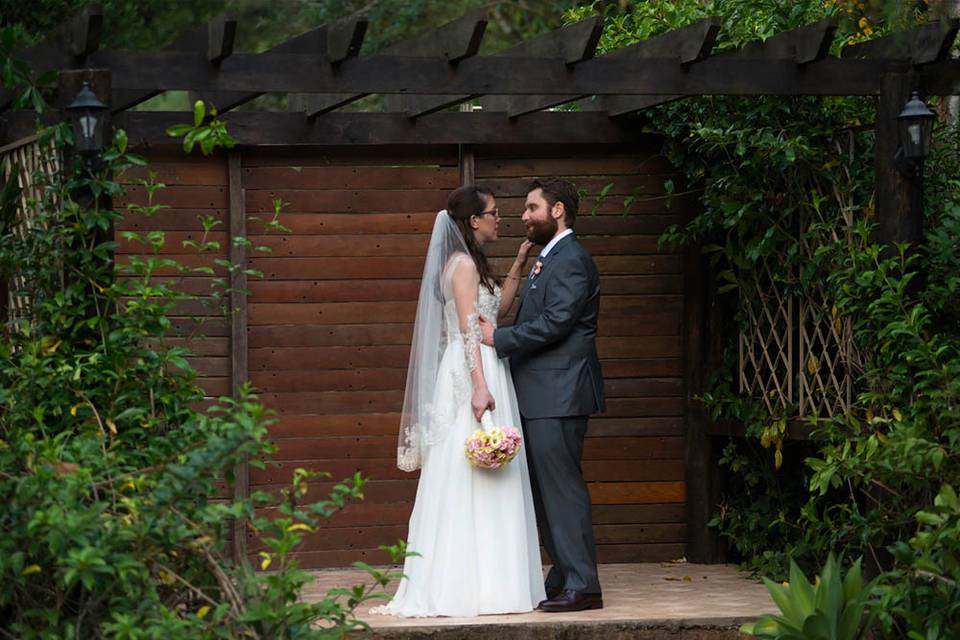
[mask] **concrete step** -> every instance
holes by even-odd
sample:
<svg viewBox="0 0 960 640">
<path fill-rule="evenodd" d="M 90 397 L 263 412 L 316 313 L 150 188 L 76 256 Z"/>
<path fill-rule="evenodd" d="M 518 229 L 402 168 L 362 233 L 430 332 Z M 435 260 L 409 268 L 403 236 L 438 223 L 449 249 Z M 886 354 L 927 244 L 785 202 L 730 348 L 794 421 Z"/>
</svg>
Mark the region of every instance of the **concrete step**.
<svg viewBox="0 0 960 640">
<path fill-rule="evenodd" d="M 416 627 L 376 628 L 371 633 L 357 634 L 356 638 L 369 638 L 379 640 L 739 640 L 747 637 L 738 632 L 738 627 L 748 619 L 723 619 L 686 621 L 666 620 L 575 622 L 557 622 L 502 624 L 453 624 L 441 626 L 432 625 Z"/>
</svg>

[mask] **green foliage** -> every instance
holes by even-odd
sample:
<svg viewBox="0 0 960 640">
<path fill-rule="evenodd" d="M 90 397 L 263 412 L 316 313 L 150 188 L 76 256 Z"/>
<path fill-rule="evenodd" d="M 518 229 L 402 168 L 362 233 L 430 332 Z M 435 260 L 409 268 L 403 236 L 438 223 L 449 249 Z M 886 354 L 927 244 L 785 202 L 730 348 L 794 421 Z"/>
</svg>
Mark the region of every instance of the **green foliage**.
<svg viewBox="0 0 960 640">
<path fill-rule="evenodd" d="M 926 237 L 916 247 L 882 247 L 874 241 L 873 102 L 859 98 L 703 97 L 686 99 L 645 112 L 645 127 L 667 135 L 665 152 L 678 172 L 668 187 L 667 202 L 694 195 L 701 205 L 690 223 L 667 230 L 661 243 L 701 245 L 716 275 L 714 303 L 727 323 L 717 330 L 728 341 L 702 399 L 712 418 L 745 424 L 748 439 L 730 441 L 720 462 L 728 468 L 727 487 L 713 523 L 748 569 L 782 580 L 791 563 L 810 571 L 832 552 L 847 558 L 864 556 L 866 570 L 877 577 L 877 633 L 897 637 L 952 637 L 960 634 L 960 617 L 954 605 L 958 578 L 954 518 L 935 502 L 947 504 L 940 485 L 960 486 L 960 308 L 958 301 L 960 258 L 956 240 L 960 227 L 960 149 L 956 127 L 944 123 L 936 130 L 926 189 Z M 786 405 L 772 414 L 760 400 L 739 395 L 737 335 L 747 320 L 746 309 L 773 284 L 784 300 L 825 299 L 834 326 L 852 325 L 858 391 L 848 416 L 812 419 L 813 441 L 787 441 L 784 427 L 797 408 Z M 938 17 L 926 4 L 890 2 L 709 0 L 701 3 L 668 0 L 610 12 L 600 50 L 620 47 L 711 15 L 722 18 L 717 49 L 724 50 L 829 16 L 840 21 L 833 49 Z M 570 20 L 585 17 L 590 7 L 567 13 Z M 813 361 L 802 364 L 812 375 L 821 365 Z"/>
<path fill-rule="evenodd" d="M 216 118 L 217 112 L 215 108 L 211 108 L 208 116 L 205 103 L 201 100 L 197 100 L 194 105 L 193 112 L 193 124 L 174 125 L 168 128 L 166 134 L 172 137 L 182 137 L 184 153 L 190 154 L 193 150 L 194 146 L 198 144 L 203 155 L 208 155 L 216 148 L 233 148 L 236 144 L 236 140 L 227 132 L 225 123 Z"/>
<path fill-rule="evenodd" d="M 171 337 L 173 304 L 184 298 L 168 275 L 210 275 L 210 267 L 187 267 L 160 254 L 165 235 L 158 231 L 124 236 L 142 245 L 141 252 L 115 264 L 112 253 L 118 246 L 108 232 L 124 215 L 110 204 L 123 194 L 122 176 L 146 162 L 128 150 L 126 136 L 119 130 L 100 168 L 89 174 L 76 162 L 61 173 L 33 175 L 41 192 L 37 217 L 23 233 L 9 234 L 16 188 L 4 188 L 0 201 L 5 231 L 0 236 L 0 277 L 18 276 L 24 285 L 14 293 L 27 304 L 5 325 L 0 350 L 0 574 L 0 633 L 8 638 L 334 638 L 365 625 L 354 617 L 356 606 L 377 595 L 396 574 L 369 568 L 372 584 L 334 590 L 312 605 L 299 601 L 302 589 L 311 579 L 292 555 L 306 536 L 351 500 L 362 499 L 365 480 L 358 475 L 335 486 L 329 500 L 303 504 L 312 474 L 298 469 L 290 487 L 277 494 L 256 493 L 248 499 L 230 499 L 234 468 L 245 461 L 260 469 L 274 449 L 266 434 L 272 417 L 245 385 L 237 398 L 205 399 L 182 337 Z M 234 520 L 243 518 L 254 535 L 259 564 L 230 561 L 228 541 Z M 203 106 L 190 130 L 201 149 L 209 152 L 228 135 L 220 122 L 204 120 Z M 148 202 L 132 207 L 140 215 L 156 215 L 164 208 L 155 201 L 163 188 L 151 177 L 142 181 Z M 203 254 L 221 249 L 206 236 L 214 224 L 206 219 L 204 236 L 184 248 Z M 40 133 L 45 142 L 68 141 L 67 129 L 57 127 Z M 402 543 L 389 550 L 399 559 L 406 553 Z M 216 306 L 228 298 L 223 291 L 210 297 Z M 276 214 L 264 227 L 280 227 Z"/>
<path fill-rule="evenodd" d="M 795 563 L 791 563 L 789 583 L 779 584 L 768 579 L 763 579 L 770 595 L 781 611 L 781 615 L 765 615 L 757 622 L 743 625 L 740 631 L 767 640 L 854 640 L 865 636 L 869 625 L 864 623 L 864 614 L 870 592 L 870 585 L 864 584 L 858 559 L 842 579 L 840 567 L 834 555 L 830 554 L 817 580 L 812 585 Z"/>
</svg>

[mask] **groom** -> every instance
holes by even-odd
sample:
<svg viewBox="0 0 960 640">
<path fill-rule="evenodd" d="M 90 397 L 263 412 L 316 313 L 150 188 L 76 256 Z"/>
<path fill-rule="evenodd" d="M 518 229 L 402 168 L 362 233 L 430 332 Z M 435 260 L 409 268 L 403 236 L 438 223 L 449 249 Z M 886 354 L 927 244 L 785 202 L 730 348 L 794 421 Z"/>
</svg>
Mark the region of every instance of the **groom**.
<svg viewBox="0 0 960 640">
<path fill-rule="evenodd" d="M 536 512 L 542 539 L 553 564 L 545 583 L 547 598 L 538 608 L 551 613 L 603 608 L 593 536 L 590 497 L 582 475 L 581 462 L 588 415 L 604 408 L 603 380 L 595 343 L 600 294 L 599 275 L 593 260 L 573 234 L 579 200 L 575 187 L 567 181 L 553 178 L 534 181 L 529 187 L 522 219 L 530 241 L 543 247 L 522 291 L 515 324 L 495 329 L 481 317 L 483 344 L 494 346 L 500 358 L 509 356 L 522 420 Z"/>
</svg>

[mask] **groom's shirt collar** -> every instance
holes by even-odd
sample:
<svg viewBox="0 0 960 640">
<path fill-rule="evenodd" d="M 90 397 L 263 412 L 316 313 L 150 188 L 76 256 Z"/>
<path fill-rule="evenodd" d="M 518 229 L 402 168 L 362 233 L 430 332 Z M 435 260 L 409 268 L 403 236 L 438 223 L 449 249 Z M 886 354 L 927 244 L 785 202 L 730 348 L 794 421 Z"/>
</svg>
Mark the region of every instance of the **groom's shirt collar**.
<svg viewBox="0 0 960 640">
<path fill-rule="evenodd" d="M 541 258 L 545 258 L 554 246 L 561 240 L 565 237 L 573 233 L 573 229 L 569 228 L 554 236 L 551 240 L 543 249 L 540 253 Z"/>
</svg>

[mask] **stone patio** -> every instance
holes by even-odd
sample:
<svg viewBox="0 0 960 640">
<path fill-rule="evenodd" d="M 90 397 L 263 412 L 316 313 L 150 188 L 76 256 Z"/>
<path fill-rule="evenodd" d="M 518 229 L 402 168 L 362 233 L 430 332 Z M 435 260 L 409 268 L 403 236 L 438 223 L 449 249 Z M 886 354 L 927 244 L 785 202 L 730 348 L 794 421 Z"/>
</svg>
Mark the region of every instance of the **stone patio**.
<svg viewBox="0 0 960 640">
<path fill-rule="evenodd" d="M 732 565 L 702 565 L 683 563 L 601 565 L 600 570 L 605 606 L 603 610 L 561 614 L 534 613 L 460 618 L 409 619 L 368 614 L 369 609 L 380 601 L 361 607 L 360 617 L 373 627 L 372 637 L 411 640 L 419 638 L 494 638 L 504 640 L 516 638 L 557 640 L 590 639 L 618 640 L 627 638 L 701 640 L 740 637 L 737 630 L 740 624 L 776 610 L 763 585 L 736 570 Z M 305 590 L 304 597 L 308 601 L 320 598 L 329 588 L 364 583 L 365 573 L 355 570 L 316 571 L 316 581 Z"/>
</svg>

